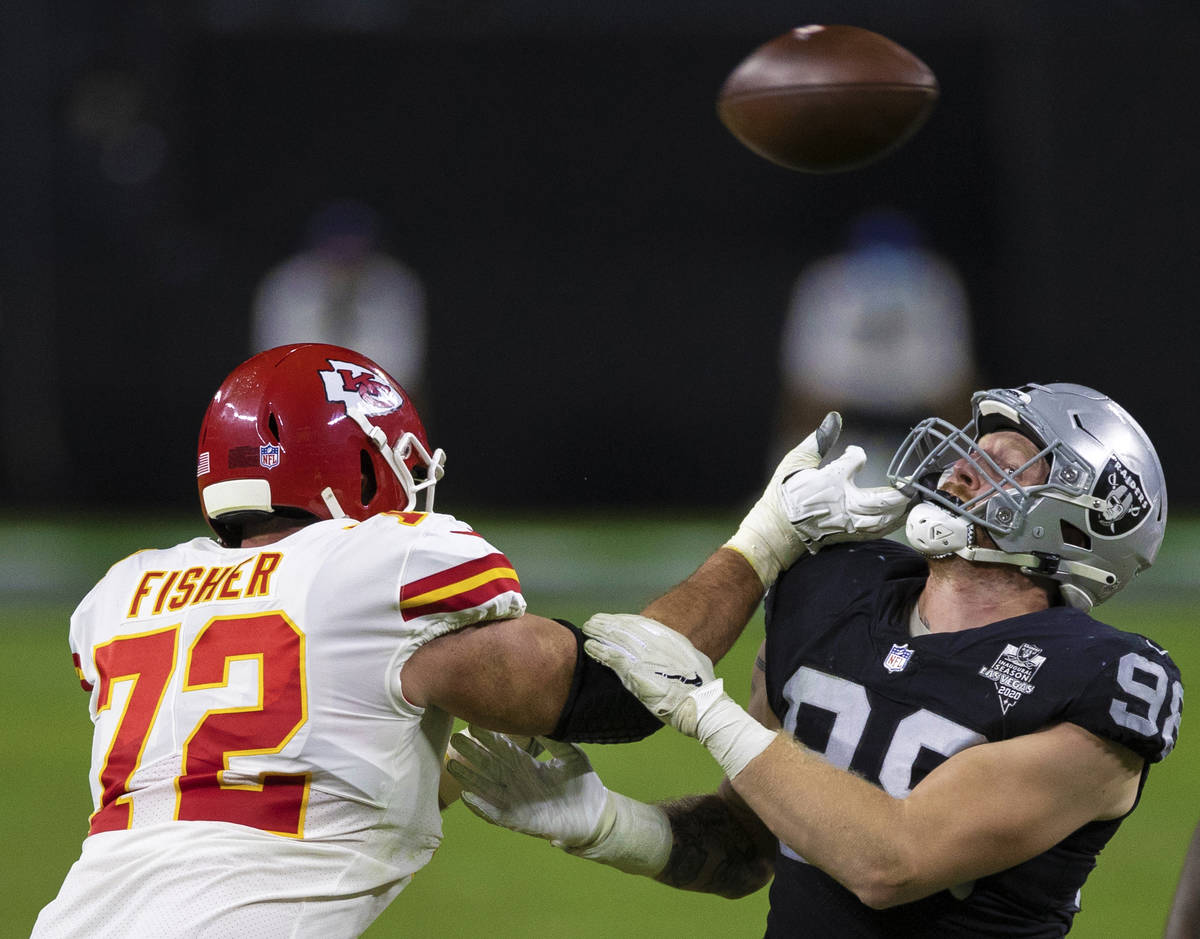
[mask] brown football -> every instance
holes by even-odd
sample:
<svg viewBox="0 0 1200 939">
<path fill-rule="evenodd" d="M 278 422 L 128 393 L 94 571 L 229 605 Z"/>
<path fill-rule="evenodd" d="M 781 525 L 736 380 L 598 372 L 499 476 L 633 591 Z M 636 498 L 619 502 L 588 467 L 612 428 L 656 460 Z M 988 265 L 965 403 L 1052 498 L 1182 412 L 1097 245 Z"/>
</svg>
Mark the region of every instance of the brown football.
<svg viewBox="0 0 1200 939">
<path fill-rule="evenodd" d="M 909 139 L 927 119 L 940 92 L 933 72 L 911 52 L 884 36 L 862 28 L 843 25 L 811 25 L 791 30 L 757 48 L 730 73 L 719 93 L 716 106 L 721 121 L 738 140 L 760 156 L 787 168 L 813 173 L 828 173 L 860 168 L 884 156 Z"/>
</svg>

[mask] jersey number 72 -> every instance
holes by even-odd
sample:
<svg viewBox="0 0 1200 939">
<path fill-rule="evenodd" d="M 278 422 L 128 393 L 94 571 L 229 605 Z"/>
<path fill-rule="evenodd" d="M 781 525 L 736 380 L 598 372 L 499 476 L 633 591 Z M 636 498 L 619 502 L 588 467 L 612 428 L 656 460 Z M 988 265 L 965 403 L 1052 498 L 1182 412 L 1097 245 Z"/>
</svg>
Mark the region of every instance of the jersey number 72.
<svg viewBox="0 0 1200 939">
<path fill-rule="evenodd" d="M 175 781 L 175 819 L 233 822 L 282 835 L 301 837 L 310 781 L 309 774 L 261 773 L 255 782 L 230 782 L 225 779 L 231 757 L 279 753 L 307 720 L 303 633 L 281 612 L 210 619 L 183 656 L 183 675 L 175 694 L 186 696 L 229 685 L 231 661 L 251 660 L 257 663 L 258 697 L 255 705 L 207 709 L 186 735 Z M 91 819 L 89 833 L 130 828 L 133 822 L 132 779 L 141 763 L 179 662 L 179 625 L 163 629 L 118 637 L 95 647 L 93 654 L 99 676 L 97 715 L 113 706 L 114 690 L 120 683 L 132 683 L 99 774 L 101 803 Z"/>
</svg>

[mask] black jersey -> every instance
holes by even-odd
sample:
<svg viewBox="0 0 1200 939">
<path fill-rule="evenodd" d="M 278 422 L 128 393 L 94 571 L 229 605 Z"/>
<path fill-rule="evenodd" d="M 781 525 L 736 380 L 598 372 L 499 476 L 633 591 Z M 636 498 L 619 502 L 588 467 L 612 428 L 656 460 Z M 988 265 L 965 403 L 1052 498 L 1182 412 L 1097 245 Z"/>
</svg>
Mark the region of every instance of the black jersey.
<svg viewBox="0 0 1200 939">
<path fill-rule="evenodd" d="M 933 768 L 966 746 L 1020 736 L 1066 720 L 1129 748 L 1152 764 L 1166 756 L 1174 745 L 1183 704 L 1178 668 L 1165 651 L 1144 637 L 1112 628 L 1073 608 L 1057 607 L 958 632 L 909 636 L 910 610 L 929 573 L 925 558 L 896 541 L 830 546 L 784 573 L 766 600 L 766 678 L 770 706 L 785 728 L 836 766 L 852 770 L 899 798 L 908 794 Z M 1078 894 L 1100 851 L 1119 826 L 1120 819 L 1088 823 L 1044 853 L 1010 869 L 909 904 L 877 911 L 780 844 L 770 899 L 767 936 L 980 936 L 1035 937 L 1065 935 L 1078 908 Z"/>
</svg>

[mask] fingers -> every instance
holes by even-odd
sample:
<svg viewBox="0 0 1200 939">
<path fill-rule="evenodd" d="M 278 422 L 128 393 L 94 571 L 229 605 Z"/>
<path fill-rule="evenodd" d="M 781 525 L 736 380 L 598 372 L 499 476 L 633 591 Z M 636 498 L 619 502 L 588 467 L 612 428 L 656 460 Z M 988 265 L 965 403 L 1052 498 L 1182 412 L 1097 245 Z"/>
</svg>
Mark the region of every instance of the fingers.
<svg viewBox="0 0 1200 939">
<path fill-rule="evenodd" d="M 647 644 L 645 639 L 647 635 L 654 637 L 667 635 L 667 627 L 657 621 L 638 614 L 622 613 L 595 613 L 581 626 L 581 631 L 587 636 L 600 640 L 604 640 L 634 648 L 645 648 Z"/>
<path fill-rule="evenodd" d="M 625 650 L 606 641 L 594 639 L 586 639 L 584 645 L 584 652 L 600 664 L 612 669 L 620 674 L 620 666 L 630 659 Z"/>
<path fill-rule="evenodd" d="M 452 735 L 451 744 L 457 755 L 447 763 L 447 769 L 454 778 L 463 781 L 457 766 L 471 772 L 476 768 L 495 777 L 502 761 L 503 752 L 488 748 L 486 741 L 482 744 L 472 736 L 460 732 Z"/>
<path fill-rule="evenodd" d="M 464 790 L 460 798 L 472 813 L 491 824 L 504 827 L 498 820 L 502 811 L 472 791 Z"/>
<path fill-rule="evenodd" d="M 882 514 L 901 513 L 909 506 L 910 498 L 892 487 L 874 487 L 864 488 L 854 487 L 848 494 L 848 505 L 853 511 L 865 514 Z"/>
<path fill-rule="evenodd" d="M 817 428 L 813 431 L 785 457 L 785 462 L 792 461 L 789 469 L 808 468 L 816 467 L 826 455 L 830 453 L 839 438 L 842 428 L 842 419 L 838 412 L 832 411 L 827 413 Z"/>
<path fill-rule="evenodd" d="M 813 432 L 814 442 L 817 450 L 818 458 L 824 458 L 832 449 L 840 435 L 842 428 L 842 417 L 837 411 L 831 411 L 825 417 L 817 429 Z"/>
<path fill-rule="evenodd" d="M 580 762 L 590 769 L 590 762 L 580 748 L 571 743 L 552 740 L 548 738 L 535 738 L 535 742 L 539 743 L 552 758 L 562 760 L 566 762 Z"/>
<path fill-rule="evenodd" d="M 891 517 L 903 511 L 911 500 L 892 486 L 860 487 L 854 483 L 854 477 L 866 464 L 867 456 L 861 447 L 852 445 L 837 459 L 831 462 L 827 469 L 836 471 L 845 481 L 846 506 L 855 522 L 862 516 L 889 516 L 888 520 L 895 520 Z M 869 524 L 870 519 L 863 519 Z"/>
<path fill-rule="evenodd" d="M 456 759 L 452 759 L 446 763 L 446 770 L 463 788 L 462 798 L 465 798 L 469 791 L 473 793 L 490 792 L 492 780 L 480 775 L 468 765 Z"/>
<path fill-rule="evenodd" d="M 866 452 L 859 446 L 850 444 L 839 457 L 828 464 L 827 470 L 834 472 L 849 482 L 852 482 L 854 475 L 865 466 L 867 459 Z"/>
<path fill-rule="evenodd" d="M 502 735 L 514 746 L 531 756 L 536 757 L 543 752 L 544 747 L 537 737 L 508 734 Z"/>
</svg>

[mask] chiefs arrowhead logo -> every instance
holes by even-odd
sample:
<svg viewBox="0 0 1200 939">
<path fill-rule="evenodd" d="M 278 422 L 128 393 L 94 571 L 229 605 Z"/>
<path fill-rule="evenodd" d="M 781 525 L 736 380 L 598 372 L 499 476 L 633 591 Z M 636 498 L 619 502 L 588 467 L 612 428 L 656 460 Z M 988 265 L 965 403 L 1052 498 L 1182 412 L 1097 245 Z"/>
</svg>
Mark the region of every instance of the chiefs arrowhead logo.
<svg viewBox="0 0 1200 939">
<path fill-rule="evenodd" d="M 331 371 L 319 371 L 324 383 L 327 398 L 330 402 L 343 404 L 348 410 L 353 409 L 369 415 L 380 415 L 398 410 L 404 403 L 403 397 L 383 373 L 374 371 L 357 364 L 330 359 Z"/>
</svg>

